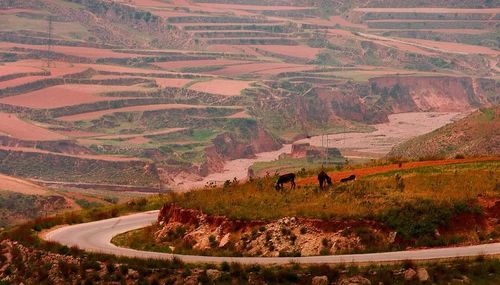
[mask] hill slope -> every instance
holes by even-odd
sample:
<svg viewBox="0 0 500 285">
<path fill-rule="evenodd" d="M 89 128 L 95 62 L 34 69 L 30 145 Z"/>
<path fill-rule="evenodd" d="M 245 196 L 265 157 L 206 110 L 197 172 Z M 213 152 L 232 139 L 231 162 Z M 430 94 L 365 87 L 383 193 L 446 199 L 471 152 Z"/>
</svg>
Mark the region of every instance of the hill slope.
<svg viewBox="0 0 500 285">
<path fill-rule="evenodd" d="M 444 157 L 449 158 L 458 155 L 472 156 L 493 155 L 500 155 L 500 106 L 497 107 L 481 109 L 458 121 L 445 126 L 427 134 L 417 137 L 395 147 L 388 155 L 390 157 L 399 157 L 411 159 L 416 159 L 428 157 Z"/>
</svg>

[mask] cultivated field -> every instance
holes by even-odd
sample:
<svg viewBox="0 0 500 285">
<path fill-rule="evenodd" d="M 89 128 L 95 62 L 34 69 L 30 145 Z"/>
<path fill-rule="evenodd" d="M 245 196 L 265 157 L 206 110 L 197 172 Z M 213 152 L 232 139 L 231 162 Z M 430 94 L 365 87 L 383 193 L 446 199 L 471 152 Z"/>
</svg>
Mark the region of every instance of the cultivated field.
<svg viewBox="0 0 500 285">
<path fill-rule="evenodd" d="M 208 81 L 203 81 L 192 85 L 188 88 L 197 91 L 230 96 L 240 95 L 242 90 L 246 89 L 250 86 L 252 82 L 246 81 L 229 80 L 219 79 L 215 79 Z"/>
<path fill-rule="evenodd" d="M 117 157 L 151 161 L 166 186 L 185 189 L 203 185 L 209 180 L 244 179 L 252 162 L 273 160 L 289 147 L 289 143 L 309 137 L 312 144 L 321 144 L 317 136 L 322 133 L 377 129 L 374 133 L 354 133 L 330 135 L 330 143 L 351 158 L 381 157 L 395 144 L 449 122 L 452 114 L 434 117 L 407 114 L 414 112 L 452 111 L 463 114 L 477 107 L 488 107 L 497 100 L 498 50 L 494 28 L 498 21 L 498 8 L 440 7 L 430 9 L 419 4 L 414 7 L 374 8 L 371 2 L 359 7 L 336 3 L 279 0 L 275 3 L 230 1 L 150 0 L 116 1 L 110 6 L 102 1 L 78 3 L 57 0 L 38 8 L 28 8 L 18 3 L 9 4 L 9 9 L 0 9 L 0 106 L 1 112 L 0 133 L 11 137 L 2 147 L 12 147 L 12 139 L 16 139 L 17 150 L 29 150 L 49 157 L 57 153 L 71 154 L 80 153 L 88 158 Z M 48 15 L 53 17 L 50 52 L 48 45 Z M 39 141 L 43 144 L 33 151 L 34 141 Z"/>
<path fill-rule="evenodd" d="M 206 106 L 193 105 L 177 104 L 159 104 L 157 105 L 147 105 L 127 107 L 114 109 L 110 109 L 102 111 L 90 112 L 67 116 L 63 116 L 58 118 L 59 120 L 68 121 L 79 121 L 90 120 L 98 118 L 108 114 L 116 113 L 133 112 L 138 112 L 159 110 L 178 109 L 206 108 Z"/>
<path fill-rule="evenodd" d="M 14 114 L 0 113 L 0 133 L 9 136 L 19 139 L 23 140 L 32 141 L 39 141 L 62 140 L 66 138 L 66 137 L 57 133 L 38 126 L 28 122 L 20 119 Z"/>
<path fill-rule="evenodd" d="M 13 96 L 0 99 L 0 103 L 31 108 L 47 109 L 68 106 L 77 105 L 102 101 L 110 101 L 119 99 L 121 98 L 113 97 L 99 96 L 100 93 L 108 92 L 135 91 L 140 91 L 145 90 L 141 87 L 127 86 L 113 86 L 91 85 L 64 85 L 60 86 L 56 86 L 22 94 L 22 95 Z"/>
</svg>

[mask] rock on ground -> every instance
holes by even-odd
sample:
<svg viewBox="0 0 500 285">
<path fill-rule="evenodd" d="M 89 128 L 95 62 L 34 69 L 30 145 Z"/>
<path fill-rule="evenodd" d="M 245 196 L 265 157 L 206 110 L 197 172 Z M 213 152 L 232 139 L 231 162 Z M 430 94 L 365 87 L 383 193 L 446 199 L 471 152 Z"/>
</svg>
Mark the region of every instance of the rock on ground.
<svg viewBox="0 0 500 285">
<path fill-rule="evenodd" d="M 352 276 L 354 277 L 345 278 L 341 280 L 340 279 L 339 285 L 371 285 L 371 281 L 361 276 Z"/>
<path fill-rule="evenodd" d="M 424 268 L 418 268 L 417 271 L 417 278 L 418 278 L 420 282 L 425 282 L 429 280 L 429 275 L 426 269 Z"/>
<path fill-rule="evenodd" d="M 407 280 L 408 281 L 413 279 L 417 274 L 415 270 L 411 268 L 410 268 L 405 271 L 404 276 L 405 280 Z"/>
<path fill-rule="evenodd" d="M 329 284 L 328 277 L 326 276 L 316 276 L 312 278 L 312 280 L 311 284 L 314 285 L 327 285 Z"/>
</svg>

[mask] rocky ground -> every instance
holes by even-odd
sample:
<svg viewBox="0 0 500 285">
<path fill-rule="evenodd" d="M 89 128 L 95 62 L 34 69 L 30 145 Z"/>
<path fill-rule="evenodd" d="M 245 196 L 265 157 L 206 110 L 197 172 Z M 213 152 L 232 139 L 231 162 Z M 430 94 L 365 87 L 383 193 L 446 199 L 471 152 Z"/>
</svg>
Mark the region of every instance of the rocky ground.
<svg viewBox="0 0 500 285">
<path fill-rule="evenodd" d="M 368 269 L 353 275 L 350 268 L 312 267 L 306 270 L 299 268 L 288 268 L 281 272 L 275 273 L 270 269 L 264 274 L 265 270 L 256 267 L 250 270 L 246 270 L 241 265 L 233 264 L 198 266 L 189 267 L 179 263 L 169 268 L 163 267 L 152 268 L 147 266 L 127 263 L 115 263 L 109 260 L 105 261 L 96 260 L 93 256 L 83 256 L 75 257 L 70 254 L 70 250 L 65 253 L 53 253 L 26 247 L 15 241 L 9 240 L 3 240 L 0 244 L 0 283 L 5 284 L 180 284 L 240 284 L 244 283 L 253 284 L 269 284 L 284 283 L 323 285 L 331 284 L 348 285 L 392 284 L 393 281 L 401 283 L 410 282 L 417 282 L 426 283 L 437 278 L 431 274 L 437 271 L 425 267 L 411 264 L 401 265 L 391 268 Z M 465 275 L 456 275 L 451 281 L 455 283 L 469 284 L 472 280 Z M 376 281 L 383 277 L 386 282 Z M 495 278 L 495 274 L 490 273 L 490 278 Z M 450 265 L 448 270 L 453 271 Z"/>
<path fill-rule="evenodd" d="M 214 248 L 231 249 L 239 254 L 251 256 L 310 256 L 326 254 L 338 254 L 344 252 L 351 252 L 362 251 L 375 246 L 394 243 L 396 235 L 376 222 L 362 221 L 339 221 L 333 220 L 329 221 L 291 217 L 286 217 L 272 221 L 249 221 L 231 220 L 225 217 L 217 216 L 210 216 L 197 210 L 179 208 L 172 204 L 163 207 L 158 218 L 160 230 L 155 233 L 155 239 L 160 244 L 167 244 L 175 239 L 182 239 L 183 245 L 201 251 Z"/>
</svg>

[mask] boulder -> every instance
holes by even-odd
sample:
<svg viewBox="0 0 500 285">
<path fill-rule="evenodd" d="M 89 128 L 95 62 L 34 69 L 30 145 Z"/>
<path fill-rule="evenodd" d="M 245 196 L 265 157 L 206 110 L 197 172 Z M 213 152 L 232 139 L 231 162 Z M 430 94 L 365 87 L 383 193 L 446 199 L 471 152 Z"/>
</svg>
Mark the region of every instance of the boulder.
<svg viewBox="0 0 500 285">
<path fill-rule="evenodd" d="M 207 277 L 212 281 L 215 281 L 219 279 L 222 275 L 222 274 L 219 270 L 213 269 L 208 269 L 206 272 Z"/>
<path fill-rule="evenodd" d="M 426 269 L 424 268 L 418 268 L 417 271 L 417 278 L 418 278 L 420 282 L 425 282 L 429 280 L 429 275 Z"/>
<path fill-rule="evenodd" d="M 198 281 L 198 277 L 194 275 L 192 275 L 187 277 L 186 277 L 183 282 L 185 282 L 182 284 L 187 285 L 197 285 L 201 283 Z"/>
<path fill-rule="evenodd" d="M 358 275 L 359 276 L 348 277 L 350 278 L 345 278 L 339 281 L 338 285 L 371 285 L 371 281 L 366 278 L 363 277 Z"/>
<path fill-rule="evenodd" d="M 229 243 L 230 239 L 230 233 L 226 233 L 228 234 L 225 234 L 222 238 L 219 243 L 219 247 L 222 248 L 224 247 Z"/>
<path fill-rule="evenodd" d="M 404 276 L 405 280 L 407 280 L 408 281 L 414 279 L 417 274 L 415 270 L 411 268 L 409 268 L 405 271 Z"/>
<path fill-rule="evenodd" d="M 312 280 L 311 284 L 314 285 L 327 285 L 329 284 L 328 277 L 326 276 L 316 276 L 312 278 Z"/>
</svg>

